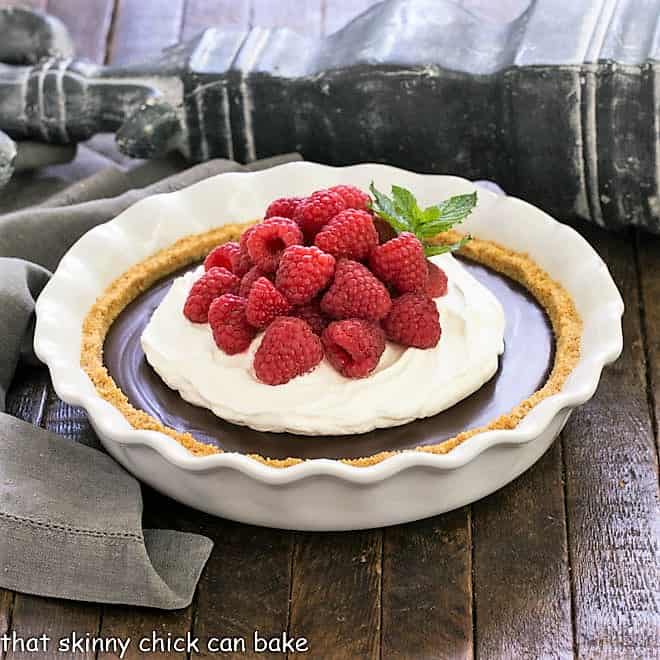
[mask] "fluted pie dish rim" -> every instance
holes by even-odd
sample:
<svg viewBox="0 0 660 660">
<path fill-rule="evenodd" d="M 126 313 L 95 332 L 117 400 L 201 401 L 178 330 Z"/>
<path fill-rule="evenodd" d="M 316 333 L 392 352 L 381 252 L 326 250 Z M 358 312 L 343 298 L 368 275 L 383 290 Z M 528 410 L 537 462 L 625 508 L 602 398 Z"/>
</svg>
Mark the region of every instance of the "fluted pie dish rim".
<svg viewBox="0 0 660 660">
<path fill-rule="evenodd" d="M 56 392 L 64 401 L 83 407 L 108 450 L 131 470 L 130 449 L 148 449 L 183 472 L 202 473 L 230 469 L 269 484 L 284 484 L 320 475 L 363 484 L 374 483 L 411 468 L 429 468 L 442 471 L 459 469 L 495 447 L 518 447 L 539 438 L 560 418 L 594 394 L 603 367 L 617 358 L 622 348 L 621 320 L 623 301 L 603 261 L 579 234 L 526 202 L 480 189 L 478 209 L 464 226 L 479 239 L 475 244 L 494 242 L 513 252 L 526 255 L 570 294 L 582 323 L 580 353 L 558 390 L 536 402 L 514 427 L 479 432 L 441 454 L 426 449 L 397 452 L 372 460 L 306 459 L 298 461 L 276 461 L 230 452 L 197 456 L 160 431 L 134 428 L 120 411 L 100 394 L 79 359 L 84 323 L 92 306 L 110 284 L 132 267 L 179 240 L 217 227 L 219 218 L 228 224 L 240 224 L 259 215 L 258 209 L 263 200 L 282 194 L 300 194 L 338 183 L 353 183 L 363 188 L 372 179 L 384 185 L 401 182 L 417 192 L 444 196 L 473 190 L 473 184 L 464 179 L 441 175 L 423 175 L 380 164 L 363 164 L 339 168 L 304 162 L 287 164 L 259 172 L 221 174 L 174 193 L 158 195 L 140 201 L 109 222 L 91 230 L 71 248 L 37 301 L 35 347 L 38 357 L 48 365 Z"/>
</svg>

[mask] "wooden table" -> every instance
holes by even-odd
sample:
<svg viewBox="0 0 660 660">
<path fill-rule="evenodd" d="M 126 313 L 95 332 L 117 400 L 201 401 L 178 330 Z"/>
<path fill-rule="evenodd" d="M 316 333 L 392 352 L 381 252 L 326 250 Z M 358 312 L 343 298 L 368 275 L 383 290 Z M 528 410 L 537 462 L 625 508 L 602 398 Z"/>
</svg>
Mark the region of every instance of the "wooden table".
<svg viewBox="0 0 660 660">
<path fill-rule="evenodd" d="M 206 516 L 145 489 L 145 525 L 184 529 L 210 535 L 216 545 L 191 608 L 175 613 L 75 603 L 0 591 L 0 634 L 11 630 L 24 637 L 45 632 L 55 639 L 72 633 L 140 638 L 156 631 L 162 636 L 252 636 L 254 629 L 266 634 L 288 633 L 308 638 L 311 658 L 546 658 L 660 658 L 660 622 L 658 596 L 658 417 L 660 413 L 660 239 L 635 231 L 614 235 L 578 222 L 576 226 L 607 262 L 626 302 L 624 352 L 619 361 L 605 372 L 596 396 L 572 416 L 560 438 L 532 469 L 497 493 L 473 505 L 432 519 L 392 528 L 351 533 L 295 533 L 257 528 Z M 372 0 L 166 0 L 34 0 L 26 4 L 46 9 L 66 21 L 77 41 L 79 53 L 97 61 L 125 62 L 139 59 L 213 24 L 284 24 L 320 35 L 332 31 L 370 4 Z M 45 368 L 20 368 L 9 397 L 9 412 L 82 443 L 98 445 L 84 412 L 57 399 Z M 80 148 L 76 163 L 47 170 L 56 188 L 112 163 L 130 165 L 101 137 Z M 509 0 L 501 6 L 510 9 L 516 2 Z"/>
</svg>

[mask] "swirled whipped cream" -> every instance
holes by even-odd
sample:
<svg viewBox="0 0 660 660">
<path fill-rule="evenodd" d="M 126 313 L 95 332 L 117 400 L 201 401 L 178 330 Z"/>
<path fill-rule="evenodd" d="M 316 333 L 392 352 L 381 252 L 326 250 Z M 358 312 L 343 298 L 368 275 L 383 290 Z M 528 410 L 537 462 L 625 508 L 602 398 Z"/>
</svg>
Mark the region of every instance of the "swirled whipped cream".
<svg viewBox="0 0 660 660">
<path fill-rule="evenodd" d="M 252 368 L 253 358 L 263 335 L 257 336 L 246 353 L 230 356 L 216 347 L 209 324 L 193 324 L 181 313 L 192 284 L 203 274 L 203 266 L 176 279 L 146 326 L 140 340 L 147 360 L 167 385 L 192 404 L 207 408 L 225 420 L 262 431 L 285 432 L 307 435 L 328 435 L 362 433 L 376 428 L 391 427 L 436 414 L 452 406 L 475 391 L 494 375 L 498 367 L 498 356 L 503 352 L 505 320 L 502 307 L 493 294 L 479 282 L 450 254 L 431 258 L 448 276 L 448 294 L 435 300 L 439 311 L 442 335 L 436 347 L 424 350 L 404 347 L 389 342 L 374 372 L 365 379 L 349 379 L 340 375 L 325 359 L 309 374 L 297 377 L 282 385 L 272 386 L 258 382 Z"/>
</svg>

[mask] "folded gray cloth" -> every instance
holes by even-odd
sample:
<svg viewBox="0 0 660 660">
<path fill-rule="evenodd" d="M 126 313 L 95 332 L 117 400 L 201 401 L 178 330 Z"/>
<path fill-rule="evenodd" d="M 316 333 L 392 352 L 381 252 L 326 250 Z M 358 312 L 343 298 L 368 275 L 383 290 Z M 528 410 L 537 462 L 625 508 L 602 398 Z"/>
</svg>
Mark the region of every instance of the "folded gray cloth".
<svg viewBox="0 0 660 660">
<path fill-rule="evenodd" d="M 71 442 L 5 414 L 6 395 L 19 360 L 33 360 L 32 341 L 34 303 L 50 274 L 71 244 L 92 227 L 111 218 L 144 196 L 176 190 L 214 174 L 245 169 L 260 169 L 299 158 L 294 154 L 263 160 L 245 167 L 230 161 L 216 160 L 176 173 L 177 166 L 153 161 L 124 174 L 115 167 L 81 182 L 35 206 L 0 216 L 0 567 L 0 587 L 28 593 L 70 599 L 174 609 L 185 607 L 190 603 L 199 577 L 212 549 L 212 541 L 199 535 L 165 530 L 143 530 L 141 526 L 142 502 L 139 483 L 104 453 Z"/>
</svg>

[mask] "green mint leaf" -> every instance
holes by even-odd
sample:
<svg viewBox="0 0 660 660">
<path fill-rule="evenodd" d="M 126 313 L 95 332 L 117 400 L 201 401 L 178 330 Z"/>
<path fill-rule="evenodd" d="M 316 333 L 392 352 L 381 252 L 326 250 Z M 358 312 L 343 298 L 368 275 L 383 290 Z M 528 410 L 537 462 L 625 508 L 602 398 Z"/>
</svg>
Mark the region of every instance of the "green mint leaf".
<svg viewBox="0 0 660 660">
<path fill-rule="evenodd" d="M 436 209 L 429 215 L 432 219 L 427 222 L 432 222 L 438 219 L 454 224 L 462 222 L 470 213 L 476 205 L 477 201 L 477 194 L 476 191 L 472 193 L 454 196 L 444 201 L 437 205 L 425 209 L 424 213 L 428 212 L 432 209 Z M 433 218 L 434 213 L 439 214 Z"/>
<path fill-rule="evenodd" d="M 440 233 L 450 230 L 456 223 L 452 221 L 442 219 L 422 224 L 417 230 L 417 235 L 420 240 L 431 238 Z"/>
<path fill-rule="evenodd" d="M 466 235 L 459 241 L 455 243 L 446 245 L 435 245 L 425 244 L 424 248 L 425 256 L 430 257 L 435 256 L 458 250 L 471 240 L 471 235 Z"/>
<path fill-rule="evenodd" d="M 413 232 L 424 245 L 428 256 L 441 254 L 458 249 L 471 238 L 467 237 L 460 242 L 452 246 L 444 246 L 426 245 L 426 240 L 451 229 L 454 225 L 463 221 L 475 207 L 477 200 L 477 192 L 454 196 L 438 204 L 421 209 L 413 193 L 405 188 L 395 185 L 391 185 L 391 198 L 377 190 L 373 182 L 369 186 L 374 199 L 371 206 L 372 211 L 389 224 L 398 234 L 404 231 Z"/>
<path fill-rule="evenodd" d="M 376 214 L 390 224 L 398 233 L 413 230 L 413 226 L 407 217 L 402 214 L 393 201 L 386 195 L 377 190 L 373 182 L 370 185 L 370 191 L 375 199 L 372 208 Z"/>
<path fill-rule="evenodd" d="M 428 207 L 422 211 L 421 220 L 421 224 L 431 223 L 440 218 L 441 212 L 438 206 L 432 206 Z"/>
<path fill-rule="evenodd" d="M 421 211 L 413 194 L 408 190 L 400 186 L 392 185 L 391 187 L 391 191 L 394 204 L 400 214 L 407 218 L 413 227 L 417 226 Z"/>
</svg>

